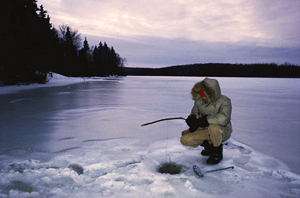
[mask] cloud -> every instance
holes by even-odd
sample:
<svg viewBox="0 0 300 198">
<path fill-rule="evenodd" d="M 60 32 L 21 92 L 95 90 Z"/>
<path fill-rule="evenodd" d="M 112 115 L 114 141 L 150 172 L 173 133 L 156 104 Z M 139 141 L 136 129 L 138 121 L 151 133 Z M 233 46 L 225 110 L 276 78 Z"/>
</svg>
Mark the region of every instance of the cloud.
<svg viewBox="0 0 300 198">
<path fill-rule="evenodd" d="M 113 46 L 114 48 L 121 56 L 126 58 L 130 67 L 162 67 L 175 65 L 199 63 L 260 63 L 274 63 L 281 64 L 287 62 L 296 64 L 300 64 L 300 47 L 289 48 L 260 46 L 243 44 L 239 42 L 235 43 L 199 41 L 195 41 L 182 38 L 168 39 L 157 37 L 137 37 L 125 39 L 119 39 L 87 35 L 89 42 L 98 45 L 99 41 L 106 42 L 109 46 Z"/>
<path fill-rule="evenodd" d="M 300 1 L 290 0 L 275 0 L 277 1 L 270 0 L 266 0 L 262 1 L 256 0 L 254 4 L 253 3 L 254 9 L 256 14 L 252 17 L 256 28 L 262 32 L 266 35 L 266 39 L 271 45 L 276 46 L 287 46 L 285 47 L 294 46 L 300 46 L 300 11 L 299 13 L 300 7 Z"/>
<path fill-rule="evenodd" d="M 275 62 L 281 63 L 286 61 L 298 64 L 300 63 L 299 57 L 300 35 L 300 1 L 294 0 L 197 0 L 174 0 L 170 1 L 152 0 L 84 0 L 39 0 L 38 4 L 43 4 L 45 9 L 50 13 L 51 21 L 55 27 L 66 23 L 84 35 L 89 35 L 88 40 L 93 36 L 101 40 L 89 42 L 94 45 L 100 41 L 111 41 L 108 45 L 112 45 L 121 56 L 127 57 L 129 63 L 134 65 L 139 64 L 150 65 L 148 64 L 165 65 L 198 62 Z"/>
<path fill-rule="evenodd" d="M 224 41 L 225 42 L 235 42 L 240 41 L 255 42 L 259 44 L 264 44 L 283 45 L 287 43 L 291 46 L 296 36 L 296 30 L 299 30 L 299 1 L 291 0 L 279 1 L 281 0 L 267 0 L 263 1 L 257 0 L 250 1 L 246 0 L 221 0 L 217 1 L 205 0 L 173 0 L 175 1 L 147 0 L 113 0 L 109 1 L 103 0 L 53 0 L 47 3 L 51 8 L 50 15 L 56 6 L 55 15 L 51 16 L 55 24 L 59 25 L 63 23 L 70 24 L 77 27 L 83 33 L 92 34 L 102 36 L 123 37 L 130 36 L 150 36 L 168 38 L 186 38 L 194 40 L 202 40 L 214 42 Z M 286 33 L 291 31 L 295 32 L 291 39 L 286 38 Z M 41 1 L 42 4 L 45 0 Z"/>
</svg>

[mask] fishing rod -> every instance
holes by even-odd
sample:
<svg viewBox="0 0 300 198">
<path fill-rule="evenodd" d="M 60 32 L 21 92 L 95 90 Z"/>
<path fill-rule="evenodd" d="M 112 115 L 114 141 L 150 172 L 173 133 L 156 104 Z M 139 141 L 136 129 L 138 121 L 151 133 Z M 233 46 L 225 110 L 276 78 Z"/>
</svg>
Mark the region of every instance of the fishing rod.
<svg viewBox="0 0 300 198">
<path fill-rule="evenodd" d="M 185 118 L 181 117 L 174 117 L 172 118 L 166 118 L 158 120 L 143 124 L 140 126 L 144 126 L 156 123 L 158 122 L 170 120 L 181 119 L 185 120 Z"/>
</svg>

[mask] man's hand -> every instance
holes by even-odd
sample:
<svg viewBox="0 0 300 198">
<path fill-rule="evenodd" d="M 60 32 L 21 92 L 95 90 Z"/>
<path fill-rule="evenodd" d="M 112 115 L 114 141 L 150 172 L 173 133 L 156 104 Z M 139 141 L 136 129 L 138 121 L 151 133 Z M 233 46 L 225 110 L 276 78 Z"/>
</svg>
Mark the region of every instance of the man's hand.
<svg viewBox="0 0 300 198">
<path fill-rule="evenodd" d="M 196 125 L 197 119 L 195 115 L 192 115 L 188 116 L 188 118 L 186 120 L 187 125 L 190 127 L 194 125 Z"/>
<path fill-rule="evenodd" d="M 188 118 L 186 120 L 187 125 L 190 127 L 189 130 L 192 133 L 197 130 L 197 128 L 201 127 L 205 127 L 209 126 L 209 124 L 207 120 L 207 115 L 205 116 L 203 116 L 197 119 L 194 115 L 190 115 L 192 116 L 188 116 Z"/>
<path fill-rule="evenodd" d="M 192 133 L 197 130 L 198 126 L 197 121 L 197 117 L 196 119 L 195 115 L 190 115 L 186 120 L 187 125 L 190 127 L 189 130 L 191 133 Z"/>
<path fill-rule="evenodd" d="M 207 120 L 207 115 L 203 116 L 197 119 L 198 126 L 201 127 L 205 127 L 209 126 L 209 124 Z"/>
</svg>

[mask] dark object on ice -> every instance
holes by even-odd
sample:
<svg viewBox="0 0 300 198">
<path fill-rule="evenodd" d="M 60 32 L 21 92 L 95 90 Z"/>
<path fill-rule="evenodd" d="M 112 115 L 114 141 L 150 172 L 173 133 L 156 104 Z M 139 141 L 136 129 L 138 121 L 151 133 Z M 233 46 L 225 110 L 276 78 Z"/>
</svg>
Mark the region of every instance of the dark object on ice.
<svg viewBox="0 0 300 198">
<path fill-rule="evenodd" d="M 69 168 L 75 171 L 78 175 L 83 174 L 83 167 L 77 164 L 70 164 L 68 168 Z"/>
<path fill-rule="evenodd" d="M 163 121 L 169 120 L 180 119 L 184 119 L 185 121 L 185 118 L 181 117 L 175 117 L 173 118 L 168 118 L 162 119 L 147 123 L 140 125 L 143 126 L 144 126 L 152 124 Z"/>
<path fill-rule="evenodd" d="M 179 174 L 181 172 L 182 166 L 174 163 L 166 163 L 162 164 L 158 169 L 158 172 L 161 173 L 165 173 L 173 175 L 174 174 Z"/>
<path fill-rule="evenodd" d="M 222 170 L 231 169 L 229 168 L 233 169 L 235 167 L 233 166 L 228 167 L 224 168 L 221 168 L 213 170 L 203 172 L 196 164 L 195 166 L 194 164 L 193 169 L 196 175 L 200 177 L 204 177 L 204 175 L 205 173 L 214 172 Z"/>
<path fill-rule="evenodd" d="M 207 164 L 218 164 L 223 158 L 223 146 L 222 143 L 219 147 L 215 147 L 213 146 L 211 150 L 211 154 L 207 161 Z"/>
</svg>

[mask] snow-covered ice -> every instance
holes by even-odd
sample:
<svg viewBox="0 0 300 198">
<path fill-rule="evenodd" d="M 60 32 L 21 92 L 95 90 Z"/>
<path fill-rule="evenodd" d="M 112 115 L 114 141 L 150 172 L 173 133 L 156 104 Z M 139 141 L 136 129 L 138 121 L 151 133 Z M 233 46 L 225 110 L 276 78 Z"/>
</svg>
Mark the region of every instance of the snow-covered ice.
<svg viewBox="0 0 300 198">
<path fill-rule="evenodd" d="M 208 165 L 204 162 L 208 158 L 200 155 L 201 148 L 189 148 L 180 144 L 179 139 L 182 131 L 187 128 L 184 120 L 172 120 L 141 127 L 141 124 L 166 117 L 186 117 L 190 112 L 193 102 L 190 96 L 190 90 L 194 83 L 204 78 L 198 77 L 157 77 L 83 78 L 67 78 L 56 75 L 49 83 L 42 85 L 0 87 L 0 103 L 1 107 L 0 124 L 0 197 L 151 197 L 256 197 L 300 197 L 300 163 L 299 148 L 300 142 L 299 79 L 241 78 L 218 78 L 223 93 L 232 99 L 233 107 L 232 123 L 234 131 L 231 138 L 224 146 L 224 158 L 219 165 Z M 182 167 L 180 174 L 162 174 L 157 171 L 162 164 L 171 162 Z M 204 171 L 231 166 L 235 168 L 207 174 L 202 178 L 197 177 L 191 169 L 195 163 Z"/>
</svg>

